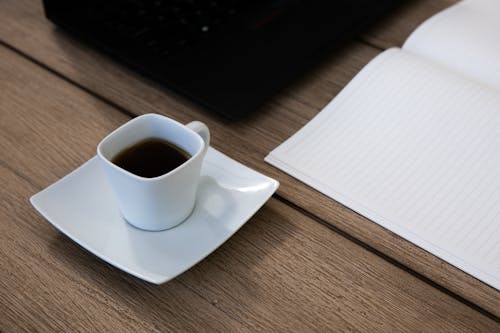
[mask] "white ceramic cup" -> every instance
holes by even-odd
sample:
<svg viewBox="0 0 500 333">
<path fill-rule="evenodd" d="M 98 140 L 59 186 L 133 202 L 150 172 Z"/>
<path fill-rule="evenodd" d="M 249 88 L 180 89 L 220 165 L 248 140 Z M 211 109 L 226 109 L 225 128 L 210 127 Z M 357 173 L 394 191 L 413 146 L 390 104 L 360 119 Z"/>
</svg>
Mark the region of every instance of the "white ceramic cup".
<svg viewBox="0 0 500 333">
<path fill-rule="evenodd" d="M 210 134 L 206 125 L 199 121 L 195 121 L 185 125 L 162 115 L 154 114 L 147 114 L 138 117 L 126 123 L 111 133 L 100 142 L 97 148 L 97 153 L 110 184 L 116 196 L 119 208 L 126 221 L 138 228 L 151 231 L 157 231 L 172 228 L 184 221 L 191 213 L 194 208 L 202 163 L 207 150 L 209 146 Z M 163 175 L 152 178 L 145 178 L 129 172 L 111 162 L 116 155 L 123 150 L 147 138 L 162 138 L 180 147 L 191 155 L 187 161 L 175 169 Z"/>
</svg>

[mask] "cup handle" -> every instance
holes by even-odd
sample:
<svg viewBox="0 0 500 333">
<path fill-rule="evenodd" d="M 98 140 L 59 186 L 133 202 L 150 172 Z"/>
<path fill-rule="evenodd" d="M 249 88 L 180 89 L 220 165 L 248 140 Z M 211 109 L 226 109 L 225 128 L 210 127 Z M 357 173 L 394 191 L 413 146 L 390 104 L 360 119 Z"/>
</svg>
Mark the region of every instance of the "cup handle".
<svg viewBox="0 0 500 333">
<path fill-rule="evenodd" d="M 206 152 L 209 146 L 210 142 L 210 132 L 207 126 L 207 125 L 200 121 L 193 121 L 187 124 L 186 125 L 186 126 L 201 136 L 205 144 L 204 148 L 204 152 Z"/>
</svg>

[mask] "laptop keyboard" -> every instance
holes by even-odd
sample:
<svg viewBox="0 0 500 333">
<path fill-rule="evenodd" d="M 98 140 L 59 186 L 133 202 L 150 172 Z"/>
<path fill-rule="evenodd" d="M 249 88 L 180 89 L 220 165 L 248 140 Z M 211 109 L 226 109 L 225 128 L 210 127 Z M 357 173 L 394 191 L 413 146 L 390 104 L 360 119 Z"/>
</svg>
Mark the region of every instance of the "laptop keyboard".
<svg viewBox="0 0 500 333">
<path fill-rule="evenodd" d="M 184 49 L 209 37 L 231 23 L 242 6 L 241 1 L 234 0 L 129 0 L 127 1 L 102 1 L 98 6 L 93 8 L 90 17 L 108 32 L 119 35 L 123 38 L 128 39 L 135 45 L 148 48 L 163 56 L 173 56 Z"/>
</svg>

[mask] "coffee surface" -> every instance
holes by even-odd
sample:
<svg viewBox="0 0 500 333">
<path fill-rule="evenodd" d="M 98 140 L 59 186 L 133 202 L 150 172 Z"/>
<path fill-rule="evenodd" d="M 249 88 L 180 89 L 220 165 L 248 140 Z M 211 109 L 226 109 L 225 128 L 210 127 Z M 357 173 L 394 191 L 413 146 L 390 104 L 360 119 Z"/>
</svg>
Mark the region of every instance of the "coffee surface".
<svg viewBox="0 0 500 333">
<path fill-rule="evenodd" d="M 191 156 L 181 148 L 174 144 L 165 140 L 158 138 L 148 138 L 137 143 L 119 152 L 111 161 L 118 166 L 136 175 L 147 178 L 157 177 L 167 173 L 173 170 L 187 161 Z"/>
</svg>

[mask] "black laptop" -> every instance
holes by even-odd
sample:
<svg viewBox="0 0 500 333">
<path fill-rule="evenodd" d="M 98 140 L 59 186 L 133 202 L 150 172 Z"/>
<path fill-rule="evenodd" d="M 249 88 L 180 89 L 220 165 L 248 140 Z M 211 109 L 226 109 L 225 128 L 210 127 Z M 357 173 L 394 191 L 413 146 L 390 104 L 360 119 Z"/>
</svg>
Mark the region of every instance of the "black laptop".
<svg viewBox="0 0 500 333">
<path fill-rule="evenodd" d="M 336 47 L 399 4 L 401 0 L 281 0 L 255 1 L 233 0 L 68 0 L 44 0 L 46 16 L 58 25 L 79 36 L 123 63 L 207 108 L 230 119 L 238 119 L 255 110 L 266 100 Z"/>
</svg>

